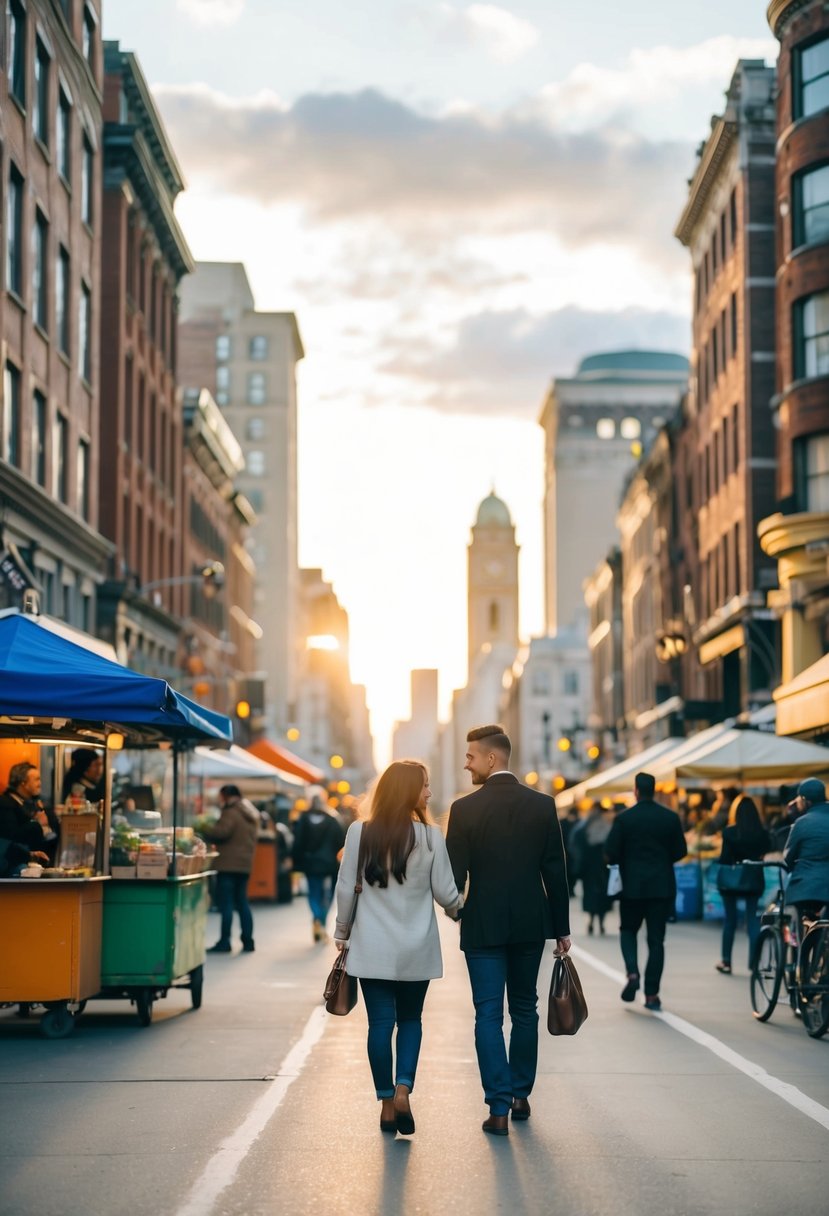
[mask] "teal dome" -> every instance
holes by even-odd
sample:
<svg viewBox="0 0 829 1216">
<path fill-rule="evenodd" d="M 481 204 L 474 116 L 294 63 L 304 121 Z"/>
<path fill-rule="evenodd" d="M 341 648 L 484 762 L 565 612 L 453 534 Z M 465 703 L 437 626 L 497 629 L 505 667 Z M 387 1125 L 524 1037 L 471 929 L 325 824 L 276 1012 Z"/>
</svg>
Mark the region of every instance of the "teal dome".
<svg viewBox="0 0 829 1216">
<path fill-rule="evenodd" d="M 509 511 L 505 503 L 492 492 L 480 503 L 476 520 L 476 526 L 493 527 L 511 527 L 512 523 Z"/>
</svg>

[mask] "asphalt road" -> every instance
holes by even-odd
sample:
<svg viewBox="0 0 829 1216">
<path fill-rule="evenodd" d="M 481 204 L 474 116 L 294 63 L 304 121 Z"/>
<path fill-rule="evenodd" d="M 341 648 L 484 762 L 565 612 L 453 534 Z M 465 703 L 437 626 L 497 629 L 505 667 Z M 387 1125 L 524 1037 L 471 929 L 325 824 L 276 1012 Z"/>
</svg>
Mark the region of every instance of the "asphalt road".
<svg viewBox="0 0 829 1216">
<path fill-rule="evenodd" d="M 153 1025 L 142 1029 L 127 1002 L 91 1002 L 70 1039 L 49 1042 L 12 1011 L 0 1011 L 0 1216 L 261 1216 L 283 1213 L 337 1216 L 554 1213 L 558 1216 L 823 1216 L 829 1209 L 829 1039 L 813 1042 L 784 1005 L 765 1026 L 751 1018 L 745 966 L 728 978 L 714 973 L 719 931 L 711 924 L 670 926 L 662 1018 L 620 1002 L 618 935 L 581 937 L 581 913 L 574 913 L 579 968 L 590 1008 L 589 1020 L 574 1039 L 552 1039 L 543 1031 L 532 1118 L 498 1140 L 479 1130 L 485 1111 L 474 1055 L 468 983 L 453 924 L 442 923 L 446 977 L 429 988 L 420 1072 L 412 1103 L 418 1131 L 409 1139 L 381 1136 L 365 1051 L 365 1015 L 361 1005 L 345 1020 L 322 1014 L 319 996 L 334 950 L 312 944 L 305 901 L 256 909 L 256 954 L 208 957 L 203 1008 L 192 1012 L 187 992 L 172 992 L 156 1005 Z M 549 949 L 541 969 L 546 986 L 552 960 Z"/>
</svg>

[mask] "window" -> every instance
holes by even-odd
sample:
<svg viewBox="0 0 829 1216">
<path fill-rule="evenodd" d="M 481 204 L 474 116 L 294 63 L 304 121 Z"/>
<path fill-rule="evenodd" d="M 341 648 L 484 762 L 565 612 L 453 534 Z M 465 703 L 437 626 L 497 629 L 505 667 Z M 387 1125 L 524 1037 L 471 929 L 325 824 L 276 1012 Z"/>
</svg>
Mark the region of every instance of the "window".
<svg viewBox="0 0 829 1216">
<path fill-rule="evenodd" d="M 616 431 L 615 421 L 610 418 L 602 418 L 597 421 L 596 427 L 596 431 L 598 438 L 605 440 L 614 438 Z"/>
<path fill-rule="evenodd" d="M 64 90 L 60 88 L 58 101 L 56 129 L 56 157 L 58 170 L 66 182 L 70 182 L 71 172 L 71 123 L 72 105 Z"/>
<path fill-rule="evenodd" d="M 802 378 L 829 374 L 829 291 L 809 297 L 795 304 L 795 378 Z"/>
<path fill-rule="evenodd" d="M 252 450 L 247 453 L 246 460 L 246 470 L 249 475 L 258 477 L 265 475 L 266 468 L 265 453 L 260 450 Z"/>
<path fill-rule="evenodd" d="M 265 438 L 265 424 L 264 419 L 257 417 L 249 418 L 246 424 L 246 438 L 250 440 L 255 440 L 260 441 Z"/>
<path fill-rule="evenodd" d="M 82 43 L 82 51 L 84 59 L 86 60 L 90 67 L 94 68 L 95 41 L 96 31 L 96 24 L 94 16 L 88 5 L 84 5 L 83 18 Z"/>
<path fill-rule="evenodd" d="M 796 52 L 795 57 L 794 85 L 795 89 L 794 109 L 796 118 L 802 118 L 816 113 L 829 106 L 829 38 L 824 38 Z"/>
<path fill-rule="evenodd" d="M 46 486 L 47 409 L 47 403 L 45 395 L 39 391 L 35 390 L 33 398 L 31 473 L 32 478 L 38 485 Z"/>
<path fill-rule="evenodd" d="M 38 37 L 36 44 L 36 52 L 34 64 L 33 127 L 34 134 L 44 145 L 48 146 L 49 140 L 49 81 L 51 62 L 49 55 L 43 43 Z"/>
<path fill-rule="evenodd" d="M 579 694 L 579 675 L 577 671 L 573 670 L 566 670 L 563 674 L 563 689 L 564 695 L 571 696 L 575 696 Z"/>
<path fill-rule="evenodd" d="M 216 400 L 219 405 L 227 405 L 229 401 L 230 371 L 229 367 L 225 365 L 219 365 L 216 370 Z"/>
<path fill-rule="evenodd" d="M 738 322 L 737 299 L 736 293 L 732 293 L 730 301 L 730 318 L 731 340 L 731 351 L 732 357 L 736 357 L 738 345 Z"/>
<path fill-rule="evenodd" d="M 82 376 L 87 382 L 91 382 L 91 293 L 88 286 L 84 281 L 81 285 L 81 292 L 79 304 L 78 349 L 78 360 L 79 370 Z"/>
<path fill-rule="evenodd" d="M 249 490 L 246 496 L 256 514 L 261 514 L 264 508 L 265 502 L 265 497 L 263 491 L 259 490 Z"/>
<path fill-rule="evenodd" d="M 227 361 L 230 357 L 230 336 L 227 334 L 221 334 L 217 336 L 215 346 L 215 353 L 217 361 L 222 362 Z"/>
<path fill-rule="evenodd" d="M 42 213 L 37 209 L 32 235 L 32 307 L 34 322 L 45 331 L 48 327 L 48 223 Z"/>
<path fill-rule="evenodd" d="M 20 466 L 20 439 L 21 431 L 20 408 L 20 372 L 12 363 L 6 363 L 4 373 L 3 430 L 3 458 L 11 465 Z"/>
<path fill-rule="evenodd" d="M 727 239 L 726 216 L 724 211 L 720 218 L 720 237 L 721 255 L 723 263 L 725 263 L 727 259 Z"/>
<path fill-rule="evenodd" d="M 68 421 L 62 414 L 58 413 L 55 419 L 54 430 L 53 467 L 53 496 L 62 502 L 66 504 L 68 493 Z"/>
<path fill-rule="evenodd" d="M 248 374 L 247 397 L 248 403 L 252 405 L 261 405 L 265 404 L 266 396 L 266 378 L 263 373 L 257 372 Z"/>
<path fill-rule="evenodd" d="M 87 440 L 81 439 L 78 446 L 77 455 L 77 502 L 78 510 L 84 519 L 88 520 L 90 511 L 90 446 Z"/>
<path fill-rule="evenodd" d="M 829 512 L 829 433 L 809 437 L 806 443 L 806 510 L 812 512 Z"/>
<path fill-rule="evenodd" d="M 500 612 L 498 603 L 494 601 L 489 604 L 488 614 L 489 630 L 496 633 L 500 627 Z"/>
<path fill-rule="evenodd" d="M 534 666 L 532 669 L 532 694 L 538 696 L 549 696 L 551 691 L 550 682 L 550 672 L 548 668 Z"/>
<path fill-rule="evenodd" d="M 69 252 L 60 245 L 56 262 L 55 299 L 56 315 L 55 332 L 59 350 L 66 355 L 70 355 L 70 319 L 71 265 Z"/>
<path fill-rule="evenodd" d="M 87 225 L 91 226 L 93 222 L 94 202 L 94 153 L 89 140 L 85 135 L 83 141 L 82 164 L 81 197 L 81 218 Z"/>
<path fill-rule="evenodd" d="M 641 425 L 638 419 L 634 417 L 625 417 L 620 424 L 620 433 L 623 439 L 639 439 L 641 432 Z"/>
<path fill-rule="evenodd" d="M 730 239 L 732 251 L 735 249 L 737 240 L 737 224 L 738 220 L 737 197 L 736 186 L 730 195 L 729 209 L 730 231 Z"/>
<path fill-rule="evenodd" d="M 10 169 L 9 186 L 7 201 L 7 250 L 6 283 L 8 289 L 21 296 L 23 287 L 23 276 L 22 251 L 23 237 L 22 228 L 24 185 L 24 179 L 13 164 Z"/>
<path fill-rule="evenodd" d="M 793 239 L 795 246 L 823 243 L 829 240 L 829 165 L 825 165 L 796 176 L 794 184 L 794 194 Z"/>
<path fill-rule="evenodd" d="M 26 15 L 25 10 L 18 0 L 9 0 L 8 11 L 8 53 L 7 68 L 10 92 L 22 106 L 26 104 Z"/>
<path fill-rule="evenodd" d="M 269 347 L 267 336 L 258 335 L 251 337 L 249 345 L 249 356 L 251 360 L 258 361 L 267 360 Z"/>
</svg>

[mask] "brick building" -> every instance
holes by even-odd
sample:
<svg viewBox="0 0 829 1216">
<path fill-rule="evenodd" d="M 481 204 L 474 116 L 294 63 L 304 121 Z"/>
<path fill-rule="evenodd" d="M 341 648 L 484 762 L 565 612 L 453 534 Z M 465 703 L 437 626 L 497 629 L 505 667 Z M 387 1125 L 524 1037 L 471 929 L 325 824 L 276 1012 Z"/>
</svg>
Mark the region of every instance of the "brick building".
<svg viewBox="0 0 829 1216">
<path fill-rule="evenodd" d="M 684 608 L 687 647 L 683 665 L 684 699 L 709 707 L 706 717 L 715 721 L 768 701 L 777 679 L 776 627 L 766 604 L 767 591 L 776 583 L 776 572 L 756 540 L 756 524 L 774 505 L 775 446 L 770 403 L 774 389 L 774 72 L 761 61 L 739 61 L 726 95 L 726 106 L 703 145 L 676 236 L 691 252 L 694 278 L 692 374 L 678 449 L 676 529 L 683 542 L 675 555 L 689 589 Z"/>
<path fill-rule="evenodd" d="M 120 658 L 136 669 L 167 678 L 177 675 L 179 656 L 179 620 L 187 611 L 190 589 L 182 580 L 186 575 L 182 522 L 184 441 L 176 378 L 176 297 L 179 281 L 194 265 L 173 211 L 173 202 L 185 183 L 136 56 L 110 41 L 104 45 L 104 108 L 103 259 L 101 334 L 101 385 L 107 407 L 101 418 L 101 529 L 117 550 L 110 577 L 100 596 L 99 630 L 115 646 Z"/>
<path fill-rule="evenodd" d="M 0 513 L 2 517 L 0 607 L 18 604 L 27 585 L 38 590 L 41 609 L 89 632 L 94 631 L 96 593 L 110 549 L 98 533 L 99 401 L 98 352 L 101 216 L 98 204 L 101 178 L 102 62 L 99 0 L 68 0 L 60 6 L 43 0 L 10 0 L 5 14 L 4 71 L 0 72 L 0 166 L 4 195 L 4 251 L 0 317 L 2 341 L 2 450 L 0 462 Z"/>
<path fill-rule="evenodd" d="M 774 0 L 768 7 L 769 24 L 780 43 L 777 97 L 776 245 L 777 251 L 777 375 L 774 413 L 778 428 L 778 510 L 761 521 L 759 532 L 764 551 L 779 562 L 780 591 L 770 598 L 782 621 L 782 686 L 777 692 L 779 733 L 829 733 L 829 573 L 826 562 L 829 551 L 829 9 L 818 0 Z"/>
</svg>

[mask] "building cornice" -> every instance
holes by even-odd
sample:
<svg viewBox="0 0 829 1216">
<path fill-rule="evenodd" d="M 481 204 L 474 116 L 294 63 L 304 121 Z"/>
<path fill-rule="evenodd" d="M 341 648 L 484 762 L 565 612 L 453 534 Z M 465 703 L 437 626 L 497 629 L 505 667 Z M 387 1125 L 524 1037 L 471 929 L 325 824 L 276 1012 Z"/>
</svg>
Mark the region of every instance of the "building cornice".
<svg viewBox="0 0 829 1216">
<path fill-rule="evenodd" d="M 92 566 L 99 568 L 115 553 L 115 547 L 76 515 L 47 494 L 15 468 L 4 461 L 0 461 L 0 503 L 5 503 L 7 512 L 14 513 L 50 533 L 64 550 L 82 559 Z"/>
<path fill-rule="evenodd" d="M 719 118 L 702 151 L 697 169 L 691 181 L 688 201 L 675 230 L 675 235 L 684 246 L 689 246 L 702 216 L 706 213 L 710 196 L 726 158 L 737 140 L 738 128 L 736 123 Z"/>
<path fill-rule="evenodd" d="M 152 151 L 153 157 L 169 191 L 173 197 L 185 188 L 184 177 L 138 60 L 134 52 L 121 51 L 119 41 L 104 42 L 104 73 L 121 74 L 123 88 L 138 126 Z"/>
<path fill-rule="evenodd" d="M 798 12 L 811 4 L 813 0 L 771 0 L 767 10 L 767 21 L 775 36 L 778 40 L 782 40 L 782 30 L 786 22 Z"/>
</svg>

